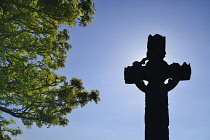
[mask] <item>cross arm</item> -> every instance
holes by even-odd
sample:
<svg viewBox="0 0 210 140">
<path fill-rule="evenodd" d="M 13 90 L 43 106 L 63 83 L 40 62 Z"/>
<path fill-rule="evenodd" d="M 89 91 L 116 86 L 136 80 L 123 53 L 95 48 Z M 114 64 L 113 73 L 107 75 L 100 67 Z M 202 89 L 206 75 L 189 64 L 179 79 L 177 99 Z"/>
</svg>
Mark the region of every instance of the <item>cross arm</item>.
<svg viewBox="0 0 210 140">
<path fill-rule="evenodd" d="M 135 61 L 132 66 L 129 66 L 124 69 L 124 79 L 126 84 L 134 84 L 137 82 L 135 81 L 148 80 L 148 76 L 146 67 L 141 65 L 145 63 L 144 62 L 146 58 L 141 61 L 142 62 Z"/>
<path fill-rule="evenodd" d="M 173 89 L 179 82 L 180 81 L 185 80 L 189 80 L 191 75 L 191 67 L 189 63 L 189 65 L 184 62 L 183 65 L 179 65 L 178 63 L 174 63 L 169 66 L 169 76 L 170 78 L 168 82 L 165 87 L 166 87 L 166 90 L 169 91 Z"/>
<path fill-rule="evenodd" d="M 182 80 L 182 81 L 185 80 L 190 80 L 191 74 L 191 67 L 189 63 L 188 65 L 185 61 L 182 65 L 180 65 L 177 63 L 171 63 L 173 64 L 169 65 L 168 74 L 168 78 L 172 78 Z"/>
</svg>

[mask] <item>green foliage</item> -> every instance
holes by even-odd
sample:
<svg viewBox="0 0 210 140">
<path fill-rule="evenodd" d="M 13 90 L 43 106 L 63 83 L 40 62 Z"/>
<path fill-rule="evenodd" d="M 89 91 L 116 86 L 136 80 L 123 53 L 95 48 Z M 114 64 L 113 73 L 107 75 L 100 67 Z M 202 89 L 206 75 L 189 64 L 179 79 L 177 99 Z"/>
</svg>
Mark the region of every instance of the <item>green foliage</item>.
<svg viewBox="0 0 210 140">
<path fill-rule="evenodd" d="M 15 124 L 16 123 L 15 120 L 9 119 L 11 120 L 7 120 L 2 117 L 0 117 L 1 122 L 0 120 L 1 126 L 1 131 L 4 132 L 10 133 L 12 136 L 17 136 L 18 134 L 22 134 L 22 132 L 19 127 L 17 129 L 11 128 L 6 127 L 11 124 Z M 0 139 L 2 140 L 3 139 L 8 140 L 12 140 L 8 134 L 0 133 Z"/>
<path fill-rule="evenodd" d="M 60 125 L 65 126 L 69 122 L 66 115 L 79 106 L 85 106 L 88 102 L 93 101 L 96 103 L 100 100 L 98 90 L 86 91 L 82 84 L 81 80 L 74 78 L 69 82 L 66 81 L 66 77 L 61 75 L 57 75 L 54 71 L 64 67 L 67 51 L 72 47 L 67 41 L 70 39 L 68 30 L 58 31 L 59 25 L 66 24 L 72 27 L 77 25 L 86 26 L 92 22 L 95 11 L 93 0 L 1 0 L 0 7 L 0 80 L 0 110 L 5 113 L 7 113 L 14 117 L 22 119 L 23 124 L 30 128 L 30 127 L 34 122 L 39 127 L 46 125 Z M 22 133 L 20 129 L 14 129 L 6 127 L 15 121 L 0 118 L 0 138 L 10 139 L 8 135 L 4 134 L 4 132 L 9 132 L 14 136 Z"/>
</svg>

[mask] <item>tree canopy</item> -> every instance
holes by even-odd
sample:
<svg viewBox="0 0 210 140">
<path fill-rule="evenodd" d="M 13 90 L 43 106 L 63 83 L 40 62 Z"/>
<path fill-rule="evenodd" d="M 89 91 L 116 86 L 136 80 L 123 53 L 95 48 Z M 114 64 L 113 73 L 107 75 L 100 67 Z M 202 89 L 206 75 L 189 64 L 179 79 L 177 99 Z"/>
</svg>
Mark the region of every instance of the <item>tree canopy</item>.
<svg viewBox="0 0 210 140">
<path fill-rule="evenodd" d="M 92 0 L 1 0 L 0 7 L 0 90 L 0 139 L 11 139 L 7 132 L 14 136 L 23 132 L 18 128 L 8 128 L 8 125 L 15 122 L 14 120 L 8 120 L 1 114 L 6 113 L 14 117 L 22 119 L 23 124 L 29 127 L 35 123 L 38 127 L 42 127 L 44 125 L 58 125 L 65 126 L 69 121 L 66 117 L 71 111 L 79 106 L 85 106 L 88 102 L 93 101 L 96 103 L 100 100 L 98 90 L 86 91 L 80 79 L 73 78 L 68 82 L 65 76 L 56 74 L 54 70 L 65 67 L 65 61 L 67 57 L 67 51 L 72 48 L 68 41 L 70 37 L 67 28 L 59 32 L 59 26 L 65 24 L 73 27 L 77 25 L 86 26 L 92 22 L 95 12 L 94 4 Z"/>
</svg>

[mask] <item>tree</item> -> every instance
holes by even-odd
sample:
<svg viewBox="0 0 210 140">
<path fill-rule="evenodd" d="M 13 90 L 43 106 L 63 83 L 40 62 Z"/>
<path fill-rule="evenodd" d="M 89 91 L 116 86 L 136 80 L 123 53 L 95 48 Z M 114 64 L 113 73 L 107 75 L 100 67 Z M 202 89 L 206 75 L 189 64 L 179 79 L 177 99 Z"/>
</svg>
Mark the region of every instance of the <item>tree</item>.
<svg viewBox="0 0 210 140">
<path fill-rule="evenodd" d="M 86 91 L 81 80 L 74 78 L 67 82 L 66 77 L 55 73 L 54 71 L 64 67 L 67 52 L 72 46 L 67 42 L 69 39 L 68 30 L 58 31 L 59 25 L 66 24 L 72 27 L 76 26 L 78 24 L 81 26 L 86 26 L 92 22 L 95 12 L 93 0 L 1 0 L 0 7 L 0 80 L 0 109 L 1 113 L 0 118 L 0 139 L 10 139 L 10 135 L 17 135 L 23 132 L 18 128 L 8 128 L 8 125 L 15 122 L 13 119 L 8 120 L 3 117 L 2 113 L 7 113 L 16 118 L 20 118 L 25 126 L 29 127 L 35 123 L 38 127 L 55 125 L 65 126 L 69 121 L 66 117 L 71 111 L 79 106 L 83 107 L 89 102 L 93 101 L 96 103 L 100 100 L 98 91 L 96 90 Z"/>
</svg>

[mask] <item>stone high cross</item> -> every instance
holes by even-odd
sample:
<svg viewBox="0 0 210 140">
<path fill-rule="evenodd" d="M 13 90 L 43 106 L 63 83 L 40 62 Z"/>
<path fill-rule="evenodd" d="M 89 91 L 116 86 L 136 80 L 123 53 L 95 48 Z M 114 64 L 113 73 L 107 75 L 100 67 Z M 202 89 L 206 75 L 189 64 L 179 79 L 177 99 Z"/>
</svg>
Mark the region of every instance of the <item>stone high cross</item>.
<svg viewBox="0 0 210 140">
<path fill-rule="evenodd" d="M 183 63 L 183 65 L 179 65 L 178 63 L 175 63 L 168 65 L 166 61 L 163 60 L 166 54 L 165 49 L 165 37 L 158 34 L 153 36 L 149 35 L 148 39 L 147 48 L 147 57 L 142 59 L 142 61 L 138 62 L 137 61 L 133 63 L 133 66 L 129 66 L 125 69 L 124 74 L 125 84 L 134 84 L 142 91 L 146 94 L 145 105 L 145 140 L 169 140 L 169 131 L 168 127 L 169 125 L 168 102 L 168 92 L 174 88 L 181 80 L 189 80 L 191 75 L 191 69 L 190 64 Z M 144 80 L 148 82 L 147 86 L 144 82 Z M 168 81 L 168 83 L 164 82 Z"/>
</svg>

